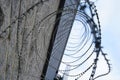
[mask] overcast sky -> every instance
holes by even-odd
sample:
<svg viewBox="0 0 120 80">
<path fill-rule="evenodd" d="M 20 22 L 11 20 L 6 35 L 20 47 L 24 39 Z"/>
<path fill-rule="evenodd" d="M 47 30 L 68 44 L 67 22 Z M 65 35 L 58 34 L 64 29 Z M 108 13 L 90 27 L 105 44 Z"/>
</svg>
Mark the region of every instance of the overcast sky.
<svg viewBox="0 0 120 80">
<path fill-rule="evenodd" d="M 110 61 L 112 65 L 112 72 L 107 76 L 102 79 L 102 80 L 120 80 L 120 61 L 119 63 L 120 59 L 120 23 L 119 25 L 120 21 L 120 0 L 99 0 L 96 2 L 100 18 L 102 29 L 102 44 L 104 47 L 104 51 L 108 53 L 108 57 L 109 57 L 111 61 Z M 101 80 L 101 79 L 97 79 L 100 80 Z"/>
</svg>

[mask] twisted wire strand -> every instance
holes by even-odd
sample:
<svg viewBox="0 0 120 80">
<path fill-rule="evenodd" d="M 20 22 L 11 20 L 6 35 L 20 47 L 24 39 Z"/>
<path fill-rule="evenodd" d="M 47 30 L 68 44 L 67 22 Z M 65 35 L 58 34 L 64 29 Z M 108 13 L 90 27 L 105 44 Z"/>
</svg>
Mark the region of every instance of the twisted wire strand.
<svg viewBox="0 0 120 80">
<path fill-rule="evenodd" d="M 87 39 L 81 48 L 74 53 L 70 54 L 73 55 L 71 54 L 75 55 L 73 54 L 80 52 L 78 51 L 82 51 L 81 50 L 87 43 L 90 37 L 87 37 Z M 84 23 L 85 25 L 85 22 Z M 85 26 L 84 25 L 84 27 L 85 27 Z M 88 28 L 89 28 L 89 27 L 88 26 Z M 86 34 L 87 36 L 87 33 Z M 68 49 L 67 48 L 67 50 L 68 50 Z"/>
<path fill-rule="evenodd" d="M 65 70 L 58 70 L 61 71 L 71 71 L 78 68 L 79 67 L 83 64 L 93 55 L 94 51 L 84 60 L 84 61 L 76 65 L 73 65 L 67 64 L 64 62 L 62 62 L 62 63 L 67 65 L 71 67 L 75 67 L 74 68 Z"/>
<path fill-rule="evenodd" d="M 111 72 L 111 66 L 108 59 L 106 57 L 107 53 L 106 55 L 102 50 L 101 48 L 101 52 L 108 66 L 108 72 L 105 73 L 97 76 L 92 80 L 94 80 L 100 77 L 107 75 Z"/>
<path fill-rule="evenodd" d="M 82 72 L 75 75 L 70 75 L 65 73 L 63 74 L 69 77 L 80 77 L 84 75 L 87 71 L 91 69 L 94 64 L 93 62 L 87 69 Z M 63 73 L 63 72 L 62 71 L 62 73 Z"/>
</svg>

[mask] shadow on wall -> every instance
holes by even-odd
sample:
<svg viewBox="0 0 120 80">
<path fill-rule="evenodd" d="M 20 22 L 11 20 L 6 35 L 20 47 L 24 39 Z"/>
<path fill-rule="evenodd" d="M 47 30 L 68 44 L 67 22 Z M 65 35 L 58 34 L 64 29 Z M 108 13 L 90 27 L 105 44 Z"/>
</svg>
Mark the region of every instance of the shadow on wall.
<svg viewBox="0 0 120 80">
<path fill-rule="evenodd" d="M 0 29 L 2 25 L 4 20 L 4 15 L 2 10 L 0 6 Z"/>
</svg>

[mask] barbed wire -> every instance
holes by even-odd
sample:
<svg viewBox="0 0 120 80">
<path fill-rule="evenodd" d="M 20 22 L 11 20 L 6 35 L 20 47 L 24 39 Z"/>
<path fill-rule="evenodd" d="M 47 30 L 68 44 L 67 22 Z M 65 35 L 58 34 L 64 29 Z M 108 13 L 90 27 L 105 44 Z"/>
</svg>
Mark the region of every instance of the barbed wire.
<svg viewBox="0 0 120 80">
<path fill-rule="evenodd" d="M 72 17 L 76 15 L 77 18 L 74 19 L 76 20 L 83 24 L 84 28 L 84 32 L 82 36 L 81 34 L 80 41 L 76 47 L 74 42 L 72 46 L 69 46 L 65 49 L 68 51 L 74 51 L 70 54 L 71 53 L 65 53 L 64 55 L 72 58 L 76 58 L 74 60 L 70 62 L 62 61 L 57 58 L 53 55 L 56 55 L 53 53 L 52 52 L 51 57 L 58 61 L 59 61 L 63 64 L 68 65 L 74 68 L 66 70 L 58 70 L 58 69 L 54 67 L 54 65 L 49 63 L 49 59 L 47 57 L 46 59 L 49 64 L 49 66 L 59 72 L 64 73 L 63 71 L 70 71 L 78 69 L 78 68 L 90 59 L 94 52 L 95 54 L 96 52 L 96 58 L 95 58 L 93 63 L 88 67 L 87 67 L 85 71 L 81 72 L 83 73 L 77 72 L 79 73 L 75 75 L 63 74 L 69 77 L 75 77 L 76 79 L 77 80 L 82 76 L 89 70 L 93 67 L 89 80 L 94 80 L 100 77 L 107 75 L 111 71 L 111 67 L 109 61 L 106 57 L 106 54 L 102 51 L 101 46 L 101 27 L 97 11 L 96 7 L 93 2 L 89 2 L 89 0 L 82 0 L 79 5 L 79 9 L 66 9 L 70 6 L 73 6 L 77 4 L 72 4 L 65 7 L 67 8 L 63 10 L 61 9 L 53 12 L 44 17 L 42 20 L 35 24 L 33 28 L 31 29 L 27 35 L 28 36 L 24 36 L 25 32 L 23 31 L 24 32 L 22 36 L 23 36 L 22 44 L 20 45 L 22 45 L 21 49 L 19 53 L 19 61 L 21 60 L 22 56 L 21 58 L 22 55 L 21 55 L 24 50 L 23 49 L 25 45 L 25 40 L 29 38 L 27 37 L 31 36 L 31 32 L 33 34 L 35 29 L 37 28 L 37 29 L 36 33 L 39 35 L 41 31 L 46 29 L 46 31 L 50 29 L 52 25 L 53 26 L 56 23 L 63 17 L 67 15 L 72 13 L 73 15 L 68 17 Z M 94 77 L 96 69 L 97 69 L 97 64 L 99 57 L 99 56 L 101 52 L 108 66 L 108 72 L 104 74 L 99 75 L 96 77 Z M 21 20 L 28 15 L 30 11 L 36 6 L 43 3 L 43 1 L 39 1 L 28 9 L 18 17 L 15 18 L 15 20 L 13 20 L 13 22 L 2 31 L 0 31 L 0 36 L 7 31 L 7 29 L 11 28 L 14 23 L 16 23 L 17 20 Z M 45 61 L 44 57 L 39 54 L 41 49 L 38 48 L 37 43 L 38 37 L 36 37 L 33 41 L 32 39 L 33 43 L 35 40 L 35 44 L 33 46 L 35 50 L 36 56 L 37 67 L 40 68 L 39 63 L 37 59 L 37 56 L 42 62 L 46 62 Z M 63 24 L 60 26 L 63 26 L 64 30 L 62 30 L 62 35 L 61 33 L 58 37 L 59 39 L 57 43 L 56 42 L 56 46 L 59 46 L 60 42 L 61 44 L 61 39 L 68 30 L 66 26 L 70 24 L 68 23 L 73 21 L 71 19 L 67 21 L 67 18 L 63 20 Z M 44 23 L 45 21 L 50 19 L 54 17 L 55 17 L 57 14 L 65 12 L 67 12 L 61 16 L 57 18 L 55 21 L 51 22 L 50 23 L 48 27 L 41 27 Z M 49 34 L 47 33 L 42 35 L 44 40 L 43 40 L 44 47 L 47 51 L 47 43 L 45 42 Z M 93 52 L 86 58 L 83 59 L 85 59 L 81 64 L 79 60 L 89 53 L 88 51 L 90 51 L 93 47 Z M 27 75 L 38 78 L 42 78 L 43 77 L 37 76 L 33 76 L 35 75 L 25 72 L 23 72 L 24 77 L 26 75 Z M 87 15 L 89 14 L 85 12 L 86 7 L 87 8 L 90 8 L 90 12 L 92 13 L 88 13 L 92 16 Z M 97 19 L 97 25 L 94 20 L 95 16 Z M 83 50 L 81 49 L 85 49 L 85 52 L 81 53 L 78 53 Z M 71 64 L 75 62 L 79 62 L 79 64 Z M 42 74 L 42 76 L 44 76 L 43 80 L 45 77 L 45 75 Z M 47 53 L 48 54 L 50 54 L 49 50 Z M 88 42 L 91 42 L 91 44 L 88 44 Z M 85 46 L 89 46 L 88 45 L 90 46 L 86 48 Z M 20 70 L 20 65 L 18 70 Z M 21 73 L 20 71 L 17 73 Z M 41 69 L 40 72 L 42 73 Z M 56 47 L 55 50 L 57 50 Z M 54 30 L 53 33 L 54 35 Z M 17 36 L 19 35 L 18 33 Z M 20 64 L 21 62 L 19 62 L 19 63 Z M 19 39 L 18 37 L 17 39 Z M 78 56 L 75 56 L 76 55 Z"/>
<path fill-rule="evenodd" d="M 84 5 L 81 3 L 83 5 L 80 6 L 80 10 L 82 10 L 82 12 L 85 12 L 85 9 L 88 8 L 89 8 L 90 12 L 89 14 L 90 18 L 86 20 L 89 22 L 85 23 L 85 24 L 89 23 L 89 26 L 90 24 L 92 31 L 91 29 L 91 33 L 93 34 L 93 41 L 95 45 L 95 49 L 96 57 L 94 60 L 94 64 L 93 67 L 89 80 L 94 80 L 98 78 L 106 75 L 110 73 L 110 69 L 111 70 L 109 61 L 106 57 L 106 54 L 104 54 L 101 48 L 102 48 L 101 45 L 101 27 L 100 23 L 99 18 L 96 7 L 94 4 L 94 2 L 87 0 L 84 2 L 83 1 Z M 108 66 L 108 72 L 105 73 L 97 76 L 98 77 L 94 77 L 96 74 L 95 75 L 96 71 L 98 65 L 99 67 L 98 62 L 98 61 L 100 53 L 102 53 L 103 56 L 105 61 L 106 61 L 106 62 Z M 72 47 L 68 49 L 68 51 L 72 51 L 73 53 L 74 54 L 68 53 L 63 55 L 73 58 L 75 58 L 71 55 L 75 55 L 74 52 L 75 51 L 74 46 L 72 49 Z M 94 20 L 95 16 L 97 20 L 97 25 L 96 22 Z M 74 80 L 77 80 L 81 77 L 78 77 Z M 81 46 L 76 46 L 75 48 L 76 48 Z M 64 70 L 66 71 L 70 71 L 70 69 L 68 70 Z M 66 65 L 68 65 L 72 63 L 71 61 L 69 64 Z M 74 66 L 72 65 L 71 65 L 69 66 Z M 67 74 L 66 74 L 64 75 L 69 75 Z M 86 12 L 85 14 L 87 15 Z M 72 44 L 74 44 L 73 42 Z M 83 76 L 82 74 L 81 76 Z M 87 73 L 87 70 L 86 71 Z"/>
</svg>

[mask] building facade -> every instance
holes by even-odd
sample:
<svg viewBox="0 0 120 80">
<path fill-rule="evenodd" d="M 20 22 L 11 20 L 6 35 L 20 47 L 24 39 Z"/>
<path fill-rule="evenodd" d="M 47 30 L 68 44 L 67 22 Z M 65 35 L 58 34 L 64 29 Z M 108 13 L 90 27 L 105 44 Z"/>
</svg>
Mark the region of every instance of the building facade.
<svg viewBox="0 0 120 80">
<path fill-rule="evenodd" d="M 55 54 L 57 59 L 61 59 L 70 31 L 75 15 L 75 13 L 69 14 L 72 12 L 67 12 L 63 13 L 64 7 L 66 6 L 66 9 L 73 8 L 77 8 L 77 4 L 72 7 L 69 5 L 72 3 L 76 4 L 76 1 L 72 0 L 0 0 L 0 80 L 44 80 L 43 78 L 46 78 L 45 80 L 46 80 L 49 73 L 49 69 L 54 75 L 48 80 L 52 80 L 56 75 L 56 72 L 58 68 L 60 63 L 56 60 L 51 60 L 54 59 L 50 56 L 54 56 L 51 54 Z M 51 64 L 57 69 L 53 70 L 51 69 L 50 64 Z M 63 24 L 64 21 L 68 21 L 68 24 L 66 23 Z M 61 27 L 65 25 L 69 27 Z M 67 30 L 66 32 L 62 31 L 66 29 Z M 60 55 L 56 54 L 57 51 Z M 54 63 L 57 65 L 56 66 L 52 64 Z M 62 37 L 60 39 L 60 36 L 64 36 Z M 59 45 L 61 46 L 56 46 Z M 56 61 L 58 62 L 54 62 L 55 61 Z"/>
</svg>

